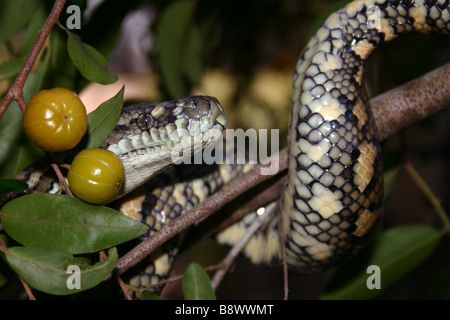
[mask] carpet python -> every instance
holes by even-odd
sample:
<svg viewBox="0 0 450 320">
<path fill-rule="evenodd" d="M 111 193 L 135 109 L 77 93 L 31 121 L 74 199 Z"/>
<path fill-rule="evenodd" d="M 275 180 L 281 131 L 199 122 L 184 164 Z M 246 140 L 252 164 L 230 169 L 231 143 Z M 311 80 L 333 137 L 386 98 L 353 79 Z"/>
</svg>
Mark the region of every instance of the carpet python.
<svg viewBox="0 0 450 320">
<path fill-rule="evenodd" d="M 299 59 L 294 77 L 289 137 L 289 157 L 288 180 L 281 199 L 287 263 L 290 269 L 304 273 L 320 272 L 336 265 L 363 245 L 378 220 L 382 210 L 383 188 L 382 162 L 377 129 L 369 105 L 363 77 L 364 65 L 373 50 L 381 44 L 411 32 L 450 34 L 450 0 L 356 0 L 330 15 L 310 40 Z M 176 129 L 176 116 L 165 108 L 155 104 L 152 110 L 138 111 L 133 116 L 125 110 L 117 127 L 104 146 L 119 154 L 123 159 L 142 167 L 127 175 L 129 190 L 144 184 L 122 198 L 117 207 L 121 212 L 150 226 L 149 236 L 158 231 L 163 225 L 201 202 L 227 182 L 249 169 L 248 165 L 174 165 L 160 174 L 161 167 L 153 171 L 159 174 L 147 182 L 151 177 L 146 170 L 150 170 L 143 160 L 161 163 L 165 161 L 148 155 L 146 141 L 155 141 L 152 125 L 160 123 L 152 114 L 166 114 L 161 119 L 172 118 Z M 279 264 L 280 254 L 277 218 L 268 221 L 248 243 L 243 253 L 255 263 Z M 139 274 L 130 280 L 130 285 L 141 288 L 160 281 L 169 273 L 177 248 L 177 239 L 167 243 L 149 256 Z M 256 217 L 256 213 L 251 213 L 239 222 L 221 231 L 217 236 L 219 242 L 233 246 L 245 232 L 248 226 Z M 225 119 L 217 102 L 210 97 L 185 99 L 190 106 L 200 104 L 200 109 L 215 105 L 216 120 L 210 121 L 208 127 L 225 127 Z M 32 168 L 19 176 L 33 185 L 43 184 L 42 172 Z M 115 135 L 132 124 L 137 136 L 131 130 L 126 140 L 122 141 L 123 133 Z M 188 111 L 199 118 L 195 108 Z M 189 120 L 178 122 L 186 127 Z M 47 187 L 56 182 L 48 179 Z M 169 102 L 174 105 L 180 102 Z"/>
</svg>

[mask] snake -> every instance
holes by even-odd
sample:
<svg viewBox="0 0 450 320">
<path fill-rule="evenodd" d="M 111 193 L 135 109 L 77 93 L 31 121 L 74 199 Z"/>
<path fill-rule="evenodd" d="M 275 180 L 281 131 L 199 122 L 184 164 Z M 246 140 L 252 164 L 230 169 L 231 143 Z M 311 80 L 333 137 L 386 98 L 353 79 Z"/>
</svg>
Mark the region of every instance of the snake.
<svg viewBox="0 0 450 320">
<path fill-rule="evenodd" d="M 300 56 L 294 74 L 288 140 L 289 163 L 286 183 L 280 199 L 280 208 L 283 218 L 281 227 L 276 218 L 269 219 L 247 243 L 242 253 L 256 264 L 281 264 L 279 229 L 283 231 L 286 262 L 290 270 L 307 274 L 321 272 L 337 265 L 360 250 L 374 231 L 383 210 L 383 170 L 379 136 L 364 83 L 364 66 L 373 51 L 382 44 L 409 33 L 438 33 L 446 35 L 450 34 L 450 0 L 355 0 L 330 15 L 310 39 Z M 194 96 L 168 102 L 139 104 L 124 108 L 117 126 L 101 147 L 112 151 L 118 155 L 124 164 L 126 174 L 124 190 L 115 204 L 117 210 L 150 226 L 147 237 L 157 232 L 161 227 L 200 203 L 227 183 L 252 168 L 252 165 L 222 164 L 187 164 L 173 165 L 173 150 L 183 141 L 188 144 L 196 136 L 208 136 L 199 140 L 201 149 L 213 145 L 226 126 L 226 118 L 218 100 L 207 96 Z M 141 288 L 158 282 L 168 276 L 181 239 L 174 239 L 149 256 L 138 271 L 130 277 L 130 285 Z M 56 192 L 61 188 L 51 171 L 42 169 L 44 164 L 34 164 L 18 174 L 16 178 L 27 181 L 29 188 L 25 193 L 42 192 Z M 233 245 L 244 235 L 257 214 L 253 212 L 219 232 L 216 237 L 221 244 Z M 195 148 L 189 147 L 184 161 L 195 153 Z"/>
</svg>

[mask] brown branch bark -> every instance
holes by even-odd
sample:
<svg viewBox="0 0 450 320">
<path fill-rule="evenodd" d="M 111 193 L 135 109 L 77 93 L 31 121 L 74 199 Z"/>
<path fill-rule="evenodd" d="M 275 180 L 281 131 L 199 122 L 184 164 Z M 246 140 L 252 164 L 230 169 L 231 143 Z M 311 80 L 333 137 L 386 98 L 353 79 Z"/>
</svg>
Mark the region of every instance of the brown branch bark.
<svg viewBox="0 0 450 320">
<path fill-rule="evenodd" d="M 269 166 L 262 165 L 254 168 L 248 173 L 243 175 L 238 179 L 232 181 L 225 186 L 206 201 L 195 207 L 186 214 L 180 216 L 165 225 L 155 234 L 142 242 L 121 258 L 116 266 L 116 271 L 120 274 L 127 270 L 146 257 L 151 252 L 172 237 L 197 221 L 206 218 L 221 208 L 231 200 L 255 186 L 271 177 L 271 176 L 261 174 L 261 169 Z M 287 152 L 280 153 L 280 167 L 282 162 L 287 163 Z"/>
<path fill-rule="evenodd" d="M 371 104 L 377 127 L 379 131 L 381 141 L 421 120 L 440 111 L 450 107 L 450 63 L 447 64 L 424 75 L 405 84 L 380 95 L 371 100 Z"/>
<path fill-rule="evenodd" d="M 54 6 L 45 23 L 39 32 L 35 43 L 32 49 L 26 59 L 13 84 L 5 95 L 0 105 L 0 118 L 1 118 L 11 102 L 16 99 L 22 111 L 25 111 L 26 103 L 23 97 L 23 88 L 26 80 L 42 48 L 54 25 L 58 20 L 60 14 L 65 4 L 66 0 L 56 0 Z"/>
<path fill-rule="evenodd" d="M 449 63 L 425 75 L 376 97 L 371 100 L 372 108 L 380 134 L 382 140 L 400 131 L 416 122 L 448 108 L 450 103 L 450 83 L 449 79 L 450 63 Z M 260 172 L 264 165 L 259 165 L 247 173 L 232 181 L 205 201 L 183 215 L 173 220 L 167 225 L 163 226 L 161 230 L 153 236 L 145 240 L 118 260 L 115 272 L 121 274 L 136 264 L 167 240 L 190 226 L 200 219 L 204 219 L 222 208 L 224 205 L 255 186 L 273 177 L 264 175 Z M 283 149 L 279 154 L 279 172 L 286 170 L 288 163 L 287 150 Z M 274 199 L 279 198 L 282 189 L 278 186 L 268 191 Z M 252 203 L 254 207 L 261 206 L 268 202 L 266 198 L 266 202 Z"/>
<path fill-rule="evenodd" d="M 237 257 L 241 252 L 251 238 L 257 231 L 263 225 L 270 219 L 275 212 L 276 208 L 276 203 L 272 203 L 267 207 L 267 212 L 262 215 L 257 217 L 255 221 L 251 224 L 246 232 L 242 237 L 233 247 L 229 252 L 226 257 L 222 262 L 223 266 L 222 268 L 218 269 L 211 281 L 211 284 L 215 292 L 226 274 Z"/>
<path fill-rule="evenodd" d="M 450 63 L 415 80 L 372 99 L 373 112 L 382 140 L 418 121 L 449 107 L 450 103 Z M 172 221 L 152 237 L 147 239 L 120 259 L 116 267 L 116 272 L 121 274 L 136 264 L 167 240 L 196 222 L 207 217 L 220 209 L 224 205 L 255 186 L 271 178 L 273 176 L 264 175 L 259 171 L 265 166 L 257 166 L 248 173 L 233 181 L 203 203 L 183 215 Z M 44 25 L 38 34 L 37 40 L 15 80 L 0 105 L 0 119 L 11 102 L 15 99 L 23 111 L 27 105 L 23 97 L 23 86 L 41 50 L 53 27 L 58 21 L 59 16 L 67 0 L 56 0 L 53 8 Z M 239 211 L 236 218 L 266 203 L 269 198 L 272 200 L 280 198 L 282 179 L 253 199 L 245 208 Z M 287 150 L 282 150 L 279 155 L 279 173 L 287 168 Z"/>
</svg>

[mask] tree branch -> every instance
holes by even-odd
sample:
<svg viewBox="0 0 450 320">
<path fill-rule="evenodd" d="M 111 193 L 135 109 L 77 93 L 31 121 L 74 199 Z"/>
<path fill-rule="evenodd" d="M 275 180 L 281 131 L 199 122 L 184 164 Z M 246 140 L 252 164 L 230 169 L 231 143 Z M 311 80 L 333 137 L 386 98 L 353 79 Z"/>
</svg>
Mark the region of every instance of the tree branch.
<svg viewBox="0 0 450 320">
<path fill-rule="evenodd" d="M 272 203 L 267 206 L 267 212 L 264 214 L 257 217 L 248 228 L 246 232 L 233 247 L 229 252 L 224 260 L 222 261 L 223 267 L 218 270 L 217 271 L 211 281 L 211 284 L 215 292 L 216 291 L 220 283 L 236 258 L 241 252 L 251 238 L 258 230 L 263 225 L 271 218 L 274 213 L 276 209 L 276 203 Z"/>
<path fill-rule="evenodd" d="M 450 63 L 408 83 L 391 90 L 371 100 L 372 108 L 380 134 L 382 140 L 400 131 L 418 121 L 428 117 L 442 110 L 449 108 L 450 100 Z M 219 210 L 226 204 L 257 185 L 273 177 L 261 174 L 261 169 L 268 165 L 258 165 L 247 173 L 232 181 L 205 201 L 162 227 L 160 231 L 145 240 L 118 260 L 115 271 L 121 274 L 139 262 L 163 243 L 201 219 L 205 218 Z M 282 149 L 279 154 L 279 164 L 278 173 L 286 170 L 288 163 L 287 149 Z M 279 198 L 282 190 L 277 184 L 277 187 L 267 191 L 273 199 Z M 260 196 L 258 201 L 264 200 L 264 202 L 252 203 L 253 207 L 264 206 L 268 200 Z M 242 212 L 241 215 L 250 211 Z"/>
<path fill-rule="evenodd" d="M 65 4 L 66 0 L 56 0 L 54 6 L 41 30 L 38 32 L 37 39 L 32 49 L 26 59 L 13 84 L 5 95 L 0 105 L 0 118 L 1 118 L 11 102 L 16 99 L 22 111 L 25 111 L 26 104 L 23 98 L 23 88 L 26 80 L 43 46 L 59 16 Z"/>
<path fill-rule="evenodd" d="M 428 73 L 403 85 L 395 88 L 372 99 L 371 104 L 377 127 L 379 131 L 381 141 L 417 122 L 450 107 L 450 63 L 447 64 Z"/>
</svg>

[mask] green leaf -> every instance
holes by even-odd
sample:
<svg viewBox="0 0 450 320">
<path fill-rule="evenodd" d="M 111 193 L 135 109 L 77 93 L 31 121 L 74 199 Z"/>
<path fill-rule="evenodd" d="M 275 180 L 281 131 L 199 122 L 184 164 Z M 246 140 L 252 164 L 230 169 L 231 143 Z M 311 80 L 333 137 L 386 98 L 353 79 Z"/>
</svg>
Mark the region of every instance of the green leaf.
<svg viewBox="0 0 450 320">
<path fill-rule="evenodd" d="M 215 294 L 210 281 L 209 277 L 204 269 L 199 265 L 195 263 L 191 263 L 186 270 L 184 276 L 182 283 L 182 288 L 185 300 L 216 300 Z"/>
<path fill-rule="evenodd" d="M 165 300 L 165 299 L 155 293 L 148 291 L 144 291 L 141 296 L 140 299 L 141 300 Z"/>
<path fill-rule="evenodd" d="M 27 0 L 2 0 L 0 3 L 0 43 L 2 43 L 10 37 L 25 27 L 32 17 L 39 5 L 43 4 L 39 1 L 35 0 L 31 1 Z"/>
<path fill-rule="evenodd" d="M 67 48 L 69 55 L 72 61 L 81 74 L 88 80 L 102 84 L 111 84 L 117 81 L 118 77 L 110 73 L 107 64 L 106 60 L 101 53 L 91 46 L 82 42 L 78 36 L 67 30 L 68 37 Z"/>
<path fill-rule="evenodd" d="M 28 188 L 28 184 L 25 182 L 20 180 L 10 179 L 0 179 L 0 193 L 10 192 L 15 191 L 20 191 L 24 190 Z"/>
<path fill-rule="evenodd" d="M 20 49 L 19 56 L 23 57 L 24 62 L 30 52 L 37 39 L 38 32 L 43 26 L 45 22 L 48 15 L 47 7 L 40 5 L 35 10 L 27 26 L 26 31 L 24 35 L 22 45 Z"/>
<path fill-rule="evenodd" d="M 438 300 L 436 299 L 445 300 L 450 300 L 450 264 L 448 263 L 442 266 L 441 266 L 439 270 L 434 274 L 432 279 L 430 285 L 428 296 L 428 299 Z"/>
<path fill-rule="evenodd" d="M 8 60 L 0 64 L 0 80 L 3 80 L 14 77 L 20 70 L 25 60 L 21 57 L 16 57 Z"/>
<path fill-rule="evenodd" d="M 3 163 L 7 161 L 10 156 L 10 151 L 12 151 L 16 142 L 19 138 L 22 131 L 22 113 L 20 109 L 16 103 L 12 103 L 14 104 L 10 105 L 0 120 L 0 165 L 3 166 Z"/>
<path fill-rule="evenodd" d="M 124 88 L 123 86 L 122 88 L 115 96 L 108 100 L 104 102 L 93 112 L 89 113 L 88 117 L 87 144 L 86 148 L 96 148 L 102 144 L 116 126 L 120 116 L 123 104 Z"/>
<path fill-rule="evenodd" d="M 8 249 L 6 256 L 7 261 L 13 270 L 28 284 L 37 290 L 51 294 L 60 295 L 64 295 L 71 294 L 89 289 L 103 281 L 113 270 L 118 260 L 118 256 L 116 248 L 112 248 L 109 253 L 108 259 L 92 265 L 85 264 L 84 258 L 75 258 L 70 254 L 66 252 L 58 250 L 50 250 L 41 248 L 23 247 L 13 247 Z"/>
<path fill-rule="evenodd" d="M 0 287 L 4 285 L 8 280 L 10 277 L 14 275 L 14 273 L 11 269 L 7 263 L 4 255 L 0 255 Z M 0 240 L 6 245 L 4 246 L 8 246 L 9 242 L 8 240 L 10 239 L 3 230 L 0 230 Z"/>
<path fill-rule="evenodd" d="M 50 60 L 46 54 L 43 59 L 40 60 L 38 68 L 35 72 L 30 72 L 28 76 L 23 89 L 24 95 L 24 99 L 28 102 L 32 97 L 35 94 L 43 88 L 43 84 L 46 77 L 47 71 L 49 70 Z"/>
<path fill-rule="evenodd" d="M 50 67 L 52 76 L 47 83 L 48 87 L 77 88 L 84 86 L 78 82 L 80 79 L 77 79 L 78 71 L 74 64 L 73 64 L 67 51 L 67 35 L 60 30 L 56 28 L 54 28 L 50 36 Z M 89 82 L 82 78 L 81 82 Z"/>
<path fill-rule="evenodd" d="M 430 255 L 437 245 L 441 236 L 437 231 L 429 227 L 420 225 L 413 225 L 397 227 L 389 230 L 381 234 L 375 238 L 372 244 L 367 247 L 350 261 L 341 265 L 334 277 L 331 281 L 327 290 L 322 297 L 322 299 L 368 299 L 374 297 L 390 285 L 398 280 L 422 262 Z M 372 265 L 378 266 L 380 271 L 381 289 L 368 289 L 367 282 L 371 275 L 366 268 Z"/>
<path fill-rule="evenodd" d="M 24 135 L 22 135 L 23 140 L 19 140 L 16 146 L 10 156 L 7 162 L 0 166 L 0 178 L 9 179 L 14 178 L 16 174 L 23 170 L 27 166 L 44 157 L 45 155 L 44 151 L 38 147 L 32 142 Z"/>
<path fill-rule="evenodd" d="M 399 171 L 400 167 L 396 167 L 389 170 L 384 173 L 384 200 L 386 200 L 389 196 L 393 186 L 398 176 Z"/>
<path fill-rule="evenodd" d="M 5 231 L 15 240 L 25 246 L 64 250 L 73 254 L 93 252 L 105 249 L 135 238 L 141 235 L 148 230 L 147 226 L 130 218 L 110 208 L 87 204 L 78 199 L 63 195 L 53 194 L 31 194 L 9 201 L 2 209 L 2 221 Z"/>
<path fill-rule="evenodd" d="M 185 45 L 186 49 L 182 59 L 183 72 L 190 81 L 192 83 L 196 85 L 200 82 L 203 71 L 203 58 L 202 56 L 204 48 L 203 47 L 203 41 L 202 36 L 198 27 L 192 26 Z"/>
<path fill-rule="evenodd" d="M 16 102 L 14 100 L 9 106 L 6 112 L 0 120 L 0 164 L 2 167 L 4 162 L 11 157 L 11 152 L 14 152 L 17 146 L 16 143 L 17 141 L 23 133 L 22 126 L 22 113 Z M 23 89 L 25 101 L 28 101 L 35 93 L 41 89 L 49 64 L 48 59 L 42 59 L 36 71 L 29 74 Z"/>
<path fill-rule="evenodd" d="M 182 62 L 185 54 L 185 41 L 190 30 L 189 25 L 194 10 L 195 2 L 191 1 L 179 1 L 170 5 L 163 13 L 157 32 L 157 38 L 159 50 L 159 60 L 161 64 L 161 69 L 169 94 L 173 97 L 179 97 L 187 95 L 188 89 L 183 79 L 184 75 Z"/>
</svg>

